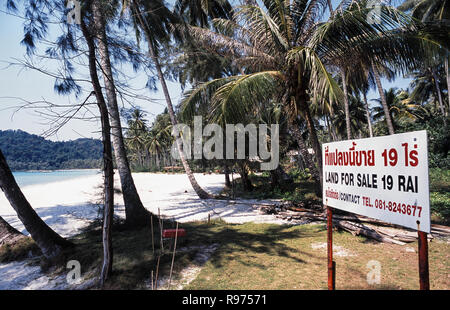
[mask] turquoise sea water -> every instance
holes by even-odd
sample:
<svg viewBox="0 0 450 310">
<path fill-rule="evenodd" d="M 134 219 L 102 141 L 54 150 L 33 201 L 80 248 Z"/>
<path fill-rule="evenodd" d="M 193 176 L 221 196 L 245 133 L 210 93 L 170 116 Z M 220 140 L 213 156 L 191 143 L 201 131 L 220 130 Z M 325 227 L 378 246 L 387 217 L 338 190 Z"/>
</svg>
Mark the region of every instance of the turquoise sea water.
<svg viewBox="0 0 450 310">
<path fill-rule="evenodd" d="M 75 178 L 94 175 L 101 173 L 101 170 L 91 169 L 79 169 L 75 170 L 67 170 L 45 171 L 26 171 L 12 172 L 19 186 L 22 187 L 32 185 L 49 183 L 62 181 Z"/>
</svg>

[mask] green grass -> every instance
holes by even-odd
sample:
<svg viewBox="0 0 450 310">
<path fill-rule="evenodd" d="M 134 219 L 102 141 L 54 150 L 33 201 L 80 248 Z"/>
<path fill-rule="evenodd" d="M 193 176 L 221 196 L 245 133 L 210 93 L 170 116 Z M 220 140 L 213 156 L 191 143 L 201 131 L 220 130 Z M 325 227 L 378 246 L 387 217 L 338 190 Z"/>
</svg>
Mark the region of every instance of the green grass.
<svg viewBox="0 0 450 310">
<path fill-rule="evenodd" d="M 429 170 L 430 178 L 430 205 L 432 213 L 432 220 L 439 223 L 446 224 L 450 224 L 450 170 L 444 169 L 433 168 Z"/>
<path fill-rule="evenodd" d="M 247 223 L 241 225 L 225 223 L 221 221 L 213 221 L 209 224 L 204 222 L 184 223 L 179 226 L 187 230 L 187 236 L 180 239 L 177 248 L 203 245 L 218 244 L 217 248 L 194 281 L 187 285 L 184 289 L 247 289 L 251 290 L 267 289 L 272 290 L 295 289 L 327 289 L 327 262 L 326 249 L 313 249 L 311 243 L 326 243 L 326 225 L 311 225 L 295 226 Z M 342 257 L 335 257 L 337 265 L 336 289 L 418 289 L 418 277 L 417 254 L 406 252 L 403 246 L 375 242 L 343 232 L 333 232 L 334 244 L 343 247 L 356 256 Z M 131 231 L 122 230 L 120 225 L 116 225 L 113 235 L 114 251 L 113 275 L 105 288 L 112 289 L 142 289 L 149 280 L 152 271 L 156 271 L 157 254 L 152 253 L 150 228 Z M 83 276 L 90 277 L 98 275 L 102 251 L 100 230 L 96 229 L 79 235 L 72 240 L 77 246 L 66 254 L 68 259 L 80 260 Z M 450 245 L 439 241 L 429 243 L 430 279 L 432 289 L 450 289 L 450 280 L 448 276 L 450 269 L 449 259 Z M 176 282 L 182 269 L 191 265 L 197 250 L 176 253 L 173 278 Z M 381 285 L 371 286 L 367 284 L 366 275 L 369 270 L 366 265 L 371 259 L 380 261 L 382 268 Z M 168 276 L 172 257 L 170 250 L 160 257 L 159 278 Z M 407 246 L 417 249 L 417 242 Z M 169 228 L 170 223 L 164 225 Z M 154 237 L 159 241 L 159 236 Z"/>
<path fill-rule="evenodd" d="M 311 243 L 326 243 L 326 229 L 324 225 L 286 226 L 248 223 L 241 225 L 221 224 L 210 227 L 203 225 L 195 225 L 196 232 L 221 245 L 197 277 L 186 289 L 257 289 L 281 290 L 286 289 L 327 289 L 327 258 L 326 249 L 312 249 Z M 337 268 L 336 289 L 419 289 L 417 254 L 406 252 L 403 246 L 373 242 L 362 237 L 357 237 L 345 232 L 334 232 L 334 244 L 343 247 L 355 256 L 335 257 Z M 448 254 L 450 249 L 450 244 L 439 242 L 432 242 L 429 246 L 430 272 L 431 289 L 450 289 L 450 280 L 448 276 L 450 265 Z M 373 286 L 369 285 L 366 280 L 368 271 L 367 264 L 371 260 L 378 260 L 381 264 L 381 284 Z M 417 249 L 417 242 L 407 246 Z"/>
<path fill-rule="evenodd" d="M 111 279 L 107 282 L 106 289 L 134 289 L 147 288 L 144 283 L 150 281 L 152 271 L 156 274 L 158 255 L 160 259 L 158 270 L 160 279 L 169 275 L 171 265 L 173 245 L 173 240 L 163 240 L 164 251 L 161 255 L 160 246 L 160 241 L 159 226 L 155 220 L 154 227 L 154 244 L 155 252 L 153 252 L 152 241 L 152 236 L 150 227 L 137 230 L 125 230 L 123 224 L 119 223 L 114 225 L 113 234 L 113 271 Z M 83 276 L 87 279 L 98 276 L 102 258 L 102 240 L 101 229 L 98 227 L 90 227 L 84 232 L 70 239 L 75 245 L 75 247 L 67 250 L 65 254 L 65 260 L 79 260 L 82 270 Z M 192 249 L 194 250 L 177 253 L 175 262 L 173 279 L 176 280 L 178 272 L 189 264 L 190 264 L 197 253 L 199 249 Z M 195 234 L 193 229 L 189 228 L 190 232 L 188 237 L 179 237 L 177 244 L 177 249 L 186 245 L 204 245 L 204 241 L 200 242 L 198 234 Z M 164 221 L 163 228 L 174 228 L 173 222 L 169 221 Z M 62 271 L 61 269 L 55 272 Z"/>
</svg>

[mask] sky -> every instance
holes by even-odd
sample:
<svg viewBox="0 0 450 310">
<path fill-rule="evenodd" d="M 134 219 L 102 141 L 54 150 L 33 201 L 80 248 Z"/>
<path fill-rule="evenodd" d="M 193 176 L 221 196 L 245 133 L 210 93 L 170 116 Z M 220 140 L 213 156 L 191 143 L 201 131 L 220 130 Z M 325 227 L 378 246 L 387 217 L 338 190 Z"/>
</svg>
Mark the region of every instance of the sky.
<svg viewBox="0 0 450 310">
<path fill-rule="evenodd" d="M 0 130 L 15 129 L 20 129 L 33 134 L 42 135 L 55 125 L 46 115 L 50 111 L 40 108 L 41 104 L 30 105 L 25 109 L 18 109 L 27 102 L 48 101 L 58 105 L 66 105 L 70 103 L 80 103 L 85 99 L 82 95 L 80 98 L 61 96 L 55 93 L 53 89 L 54 83 L 54 78 L 30 69 L 25 69 L 20 65 L 10 65 L 24 59 L 26 55 L 24 46 L 19 43 L 23 37 L 23 19 L 5 13 L 5 6 L 3 2 L 0 7 Z M 152 92 L 147 89 L 143 89 L 148 78 L 142 73 L 135 76 L 127 82 L 134 88 L 140 89 L 139 93 L 152 99 L 150 100 L 136 100 L 132 103 L 138 106 L 147 112 L 147 120 L 151 123 L 156 115 L 164 111 L 165 105 L 164 95 L 160 89 L 161 84 L 157 83 L 158 91 Z M 100 138 L 100 122 L 91 119 L 87 121 L 75 119 L 70 121 L 55 133 L 47 138 L 54 141 L 65 141 L 84 137 L 93 138 Z M 168 81 L 169 90 L 174 104 L 178 103 L 182 94 L 181 86 L 177 83 Z M 390 87 L 407 88 L 410 80 L 401 78 L 397 78 L 394 82 L 382 81 L 384 89 L 389 89 Z M 38 63 L 39 67 L 52 71 L 57 69 L 56 64 L 50 60 Z M 380 97 L 377 91 L 371 90 L 368 96 L 369 100 Z M 50 35 L 58 33 L 56 26 L 50 26 Z M 132 72 L 131 68 L 123 68 L 124 72 Z M 91 110 L 97 115 L 95 105 Z M 88 117 L 93 114 L 85 113 Z M 130 108 L 127 104 L 121 105 Z"/>
<path fill-rule="evenodd" d="M 23 37 L 23 19 L 5 13 L 5 8 L 3 0 L 0 5 L 0 130 L 15 129 L 20 129 L 33 134 L 41 135 L 47 132 L 52 126 L 52 122 L 43 113 L 47 114 L 48 110 L 40 108 L 43 104 L 34 104 L 25 109 L 18 109 L 26 103 L 45 100 L 60 105 L 71 103 L 81 103 L 86 98 L 82 96 L 78 99 L 73 96 L 60 96 L 54 92 L 54 85 L 55 79 L 35 70 L 27 69 L 20 65 L 10 65 L 26 59 L 26 51 L 24 46 L 19 43 Z M 147 120 L 151 123 L 156 115 L 163 112 L 165 107 L 165 99 L 161 90 L 154 92 L 144 88 L 147 81 L 146 75 L 142 73 L 127 82 L 134 88 L 140 89 L 139 94 L 150 97 L 152 101 L 135 99 L 133 103 L 147 112 Z M 55 134 L 46 138 L 55 141 L 65 141 L 84 137 L 97 138 L 101 137 L 99 121 L 88 120 L 84 121 L 75 119 L 67 123 Z M 171 97 L 174 104 L 178 103 L 182 93 L 180 85 L 171 81 L 167 81 Z M 58 67 L 56 63 L 51 61 L 43 61 L 36 65 L 54 72 Z M 55 26 L 50 26 L 50 35 L 59 33 Z M 126 103 L 122 104 L 119 99 L 119 107 L 132 107 Z M 87 77 L 87 68 L 76 68 L 81 72 L 85 71 Z M 128 73 L 132 73 L 131 68 L 121 68 Z M 96 115 L 96 106 L 90 108 Z M 91 86 L 85 84 L 87 89 L 91 90 Z"/>
</svg>

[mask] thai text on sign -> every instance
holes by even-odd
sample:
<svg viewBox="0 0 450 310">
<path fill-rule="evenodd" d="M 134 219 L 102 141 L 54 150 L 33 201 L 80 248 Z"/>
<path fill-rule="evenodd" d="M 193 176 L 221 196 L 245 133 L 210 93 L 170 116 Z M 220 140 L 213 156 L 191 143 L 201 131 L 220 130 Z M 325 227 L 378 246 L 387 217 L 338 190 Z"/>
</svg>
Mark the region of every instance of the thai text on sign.
<svg viewBox="0 0 450 310">
<path fill-rule="evenodd" d="M 427 140 L 426 131 L 412 132 L 380 137 L 327 143 L 322 145 L 323 167 L 323 200 L 326 205 L 339 209 L 425 232 L 430 232 L 430 217 Z"/>
</svg>

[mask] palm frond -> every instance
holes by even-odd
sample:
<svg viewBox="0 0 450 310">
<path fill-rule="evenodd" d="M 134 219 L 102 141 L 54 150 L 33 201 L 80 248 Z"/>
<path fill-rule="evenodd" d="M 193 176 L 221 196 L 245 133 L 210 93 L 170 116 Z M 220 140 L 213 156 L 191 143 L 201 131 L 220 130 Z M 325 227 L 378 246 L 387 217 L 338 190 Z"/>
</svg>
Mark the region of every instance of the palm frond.
<svg viewBox="0 0 450 310">
<path fill-rule="evenodd" d="M 264 71 L 240 76 L 217 89 L 212 98 L 211 105 L 210 120 L 221 124 L 243 122 L 247 120 L 249 115 L 253 115 L 257 112 L 255 108 L 259 103 L 273 98 L 277 95 L 277 91 L 283 79 L 283 75 L 278 71 Z"/>
</svg>

